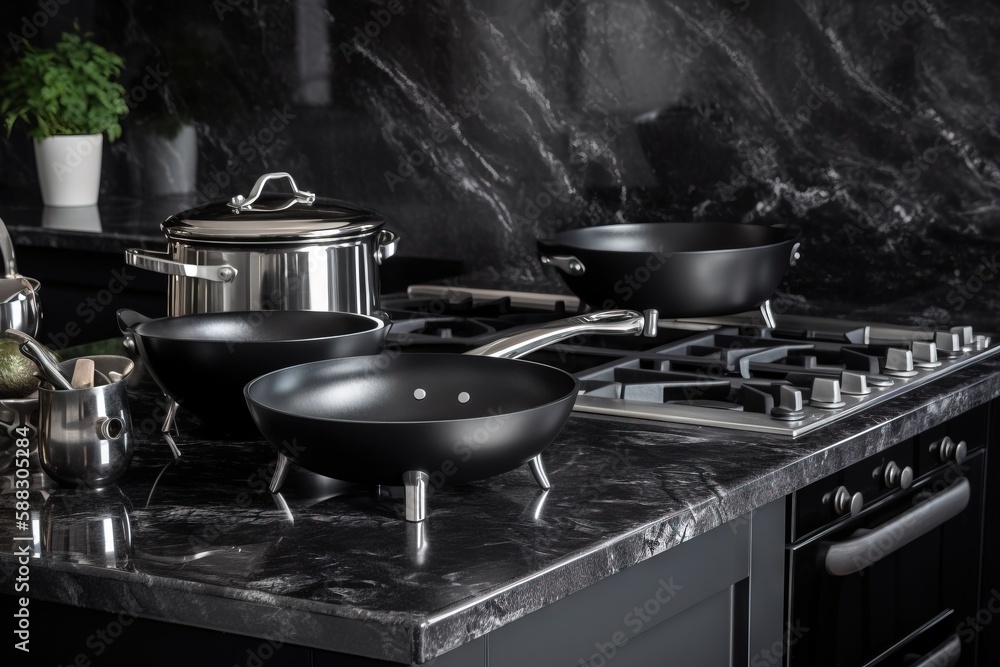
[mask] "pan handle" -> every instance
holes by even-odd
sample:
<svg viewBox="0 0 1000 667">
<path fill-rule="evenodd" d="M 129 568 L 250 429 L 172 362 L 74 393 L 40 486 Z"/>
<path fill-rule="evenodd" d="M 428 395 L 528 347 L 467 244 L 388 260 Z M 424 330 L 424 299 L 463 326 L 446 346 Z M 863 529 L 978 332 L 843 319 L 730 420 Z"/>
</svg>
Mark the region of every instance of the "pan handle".
<svg viewBox="0 0 1000 667">
<path fill-rule="evenodd" d="M 611 310 L 584 314 L 553 322 L 531 330 L 500 339 L 465 353 L 471 355 L 510 358 L 517 358 L 531 353 L 549 345 L 582 334 L 641 335 L 654 338 L 657 332 L 658 310 L 648 310 L 643 313 L 631 310 Z"/>
<path fill-rule="evenodd" d="M 539 259 L 543 265 L 551 265 L 567 274 L 571 276 L 583 276 L 586 270 L 584 265 L 577 257 L 570 255 L 550 255 L 540 254 Z"/>
</svg>

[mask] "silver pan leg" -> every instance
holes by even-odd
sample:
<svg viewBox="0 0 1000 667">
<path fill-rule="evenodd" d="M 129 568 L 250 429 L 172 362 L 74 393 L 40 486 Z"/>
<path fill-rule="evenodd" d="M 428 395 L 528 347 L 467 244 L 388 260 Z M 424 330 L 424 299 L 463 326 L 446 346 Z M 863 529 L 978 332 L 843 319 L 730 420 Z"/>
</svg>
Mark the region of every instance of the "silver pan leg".
<svg viewBox="0 0 1000 667">
<path fill-rule="evenodd" d="M 539 455 L 530 460 L 528 464 L 536 482 L 543 490 L 549 490 L 551 486 L 540 455 Z"/>
<path fill-rule="evenodd" d="M 766 327 L 772 329 L 776 328 L 776 322 L 771 308 L 770 301 L 766 299 L 760 306 L 760 312 Z"/>
<path fill-rule="evenodd" d="M 181 459 L 181 453 L 173 438 L 173 434 L 177 433 L 175 418 L 178 407 L 177 403 L 171 399 L 167 399 L 169 403 L 167 411 L 161 430 L 162 435 L 171 450 L 175 460 Z"/>
<path fill-rule="evenodd" d="M 429 481 L 429 476 L 424 471 L 408 471 L 403 475 L 405 496 L 405 520 L 412 522 L 420 522 L 426 519 L 426 499 Z"/>
<path fill-rule="evenodd" d="M 288 458 L 284 454 L 279 454 L 276 464 L 275 471 L 272 476 L 269 487 L 269 491 L 274 494 L 278 493 L 286 478 L 289 471 L 290 463 Z"/>
</svg>

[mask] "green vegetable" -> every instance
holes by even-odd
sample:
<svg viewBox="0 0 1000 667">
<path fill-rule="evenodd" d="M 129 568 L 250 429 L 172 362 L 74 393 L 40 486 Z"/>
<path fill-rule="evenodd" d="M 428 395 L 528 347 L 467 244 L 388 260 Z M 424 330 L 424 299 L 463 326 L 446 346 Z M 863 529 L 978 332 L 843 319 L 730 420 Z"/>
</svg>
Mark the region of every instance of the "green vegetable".
<svg viewBox="0 0 1000 667">
<path fill-rule="evenodd" d="M 39 383 L 38 379 L 34 374 L 37 370 L 36 364 L 21 353 L 17 342 L 6 339 L 0 339 L 0 398 L 21 398 L 27 396 L 36 390 Z"/>
<path fill-rule="evenodd" d="M 106 133 L 110 142 L 122 135 L 119 119 L 128 112 L 123 85 L 117 82 L 123 66 L 122 58 L 90 40 L 91 34 L 63 33 L 59 42 L 53 48 L 38 48 L 26 43 L 23 55 L 3 72 L 0 109 L 9 136 L 14 124 L 19 120 L 28 125 L 27 136 L 37 139 L 53 136 Z"/>
</svg>

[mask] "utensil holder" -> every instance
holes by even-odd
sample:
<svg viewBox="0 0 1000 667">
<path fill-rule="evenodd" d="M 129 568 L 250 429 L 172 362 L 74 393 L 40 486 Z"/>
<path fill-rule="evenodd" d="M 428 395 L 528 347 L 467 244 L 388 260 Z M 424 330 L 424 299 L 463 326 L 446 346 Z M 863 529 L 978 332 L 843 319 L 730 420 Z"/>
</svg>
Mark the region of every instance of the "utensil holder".
<svg viewBox="0 0 1000 667">
<path fill-rule="evenodd" d="M 63 485 L 94 488 L 101 488 L 112 484 L 125 473 L 134 452 L 131 417 L 127 402 L 126 381 L 134 366 L 133 362 L 125 357 L 106 355 L 87 357 L 95 361 L 95 370 L 109 377 L 111 373 L 119 373 L 121 378 L 110 383 L 82 389 L 56 390 L 43 383 L 39 388 L 39 455 L 42 468 L 49 477 Z M 75 359 L 62 363 L 63 369 L 72 370 Z"/>
</svg>

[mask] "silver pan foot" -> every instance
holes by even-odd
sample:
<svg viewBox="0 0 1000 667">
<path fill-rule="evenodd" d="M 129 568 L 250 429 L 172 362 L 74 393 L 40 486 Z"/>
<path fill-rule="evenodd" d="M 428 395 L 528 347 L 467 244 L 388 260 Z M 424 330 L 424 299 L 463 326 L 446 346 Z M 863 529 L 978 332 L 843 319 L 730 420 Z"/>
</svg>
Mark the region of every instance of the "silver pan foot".
<svg viewBox="0 0 1000 667">
<path fill-rule="evenodd" d="M 766 327 L 770 329 L 776 328 L 776 322 L 771 308 L 770 301 L 766 299 L 760 306 L 760 312 Z"/>
<path fill-rule="evenodd" d="M 426 499 L 429 481 L 429 476 L 424 471 L 408 471 L 403 475 L 405 496 L 405 520 L 411 522 L 420 522 L 426 519 Z"/>
<path fill-rule="evenodd" d="M 168 406 L 166 415 L 161 430 L 162 436 L 167 443 L 172 453 L 175 460 L 181 459 L 181 453 L 174 440 L 173 435 L 178 433 L 176 426 L 175 420 L 178 404 L 173 400 L 168 398 Z"/>
<path fill-rule="evenodd" d="M 543 490 L 549 490 L 551 486 L 540 455 L 539 455 L 530 460 L 528 464 L 536 482 Z"/>
<path fill-rule="evenodd" d="M 277 459 L 276 466 L 269 485 L 269 491 L 273 494 L 278 493 L 286 478 L 289 471 L 290 463 L 288 458 L 284 454 L 279 454 Z"/>
</svg>

